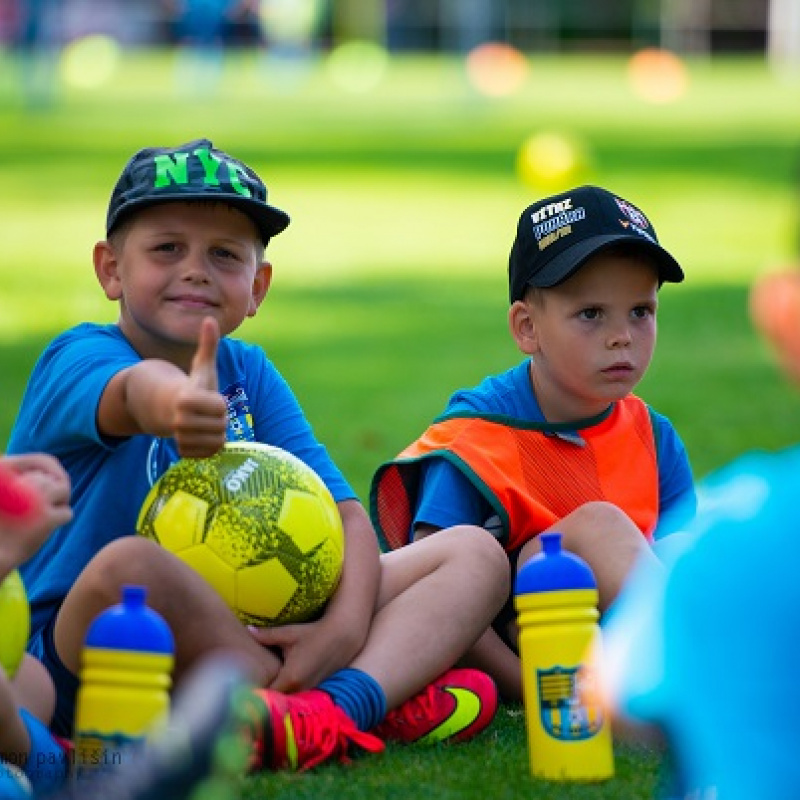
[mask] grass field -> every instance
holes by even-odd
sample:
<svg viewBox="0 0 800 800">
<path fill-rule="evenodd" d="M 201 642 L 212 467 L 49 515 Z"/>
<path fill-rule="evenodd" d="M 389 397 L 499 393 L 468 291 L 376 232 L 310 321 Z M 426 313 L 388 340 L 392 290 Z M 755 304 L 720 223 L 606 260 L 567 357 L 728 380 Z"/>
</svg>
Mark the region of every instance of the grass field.
<svg viewBox="0 0 800 800">
<path fill-rule="evenodd" d="M 798 399 L 747 322 L 747 285 L 759 272 L 796 261 L 800 189 L 800 79 L 773 75 L 758 59 L 691 63 L 689 93 L 670 106 L 649 105 L 630 91 L 623 58 L 534 58 L 527 84 L 512 97 L 489 99 L 471 90 L 458 61 L 409 58 L 392 62 L 382 84 L 367 94 L 348 94 L 335 87 L 320 62 L 301 83 L 275 74 L 249 54 L 232 59 L 218 92 L 201 97 L 175 88 L 170 53 L 126 54 L 113 84 L 88 92 L 65 86 L 60 103 L 50 112 L 26 113 L 17 95 L 10 61 L 0 63 L 0 226 L 4 237 L 0 269 L 0 442 L 6 442 L 29 370 L 45 343 L 62 328 L 84 319 L 113 320 L 115 309 L 102 297 L 91 270 L 91 247 L 102 234 L 107 196 L 124 162 L 135 149 L 207 136 L 255 166 L 267 181 L 272 201 L 292 214 L 292 226 L 269 247 L 276 274 L 261 315 L 244 326 L 241 335 L 261 343 L 292 384 L 318 432 L 365 500 L 373 468 L 399 450 L 439 411 L 451 391 L 511 366 L 519 358 L 505 329 L 507 256 L 519 211 L 536 196 L 514 174 L 516 151 L 526 135 L 550 128 L 580 137 L 591 155 L 591 170 L 581 178 L 602 184 L 640 204 L 655 223 L 662 241 L 684 265 L 687 281 L 662 290 L 658 355 L 639 393 L 673 420 L 685 440 L 698 478 L 752 447 L 774 449 L 795 441 Z M 503 710 L 493 731 L 472 744 L 450 750 L 395 750 L 349 769 L 328 767 L 311 776 L 275 775 L 247 781 L 246 798 L 482 798 L 645 798 L 653 796 L 660 759 L 651 752 L 620 747 L 617 779 L 598 787 L 553 787 L 528 778 L 521 710 Z"/>
</svg>

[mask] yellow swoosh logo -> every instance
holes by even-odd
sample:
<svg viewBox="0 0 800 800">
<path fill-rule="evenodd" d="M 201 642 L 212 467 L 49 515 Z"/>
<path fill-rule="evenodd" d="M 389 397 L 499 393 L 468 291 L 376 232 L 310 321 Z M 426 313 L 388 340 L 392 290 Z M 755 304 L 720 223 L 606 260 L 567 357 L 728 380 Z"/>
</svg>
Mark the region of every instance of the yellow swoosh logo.
<svg viewBox="0 0 800 800">
<path fill-rule="evenodd" d="M 283 717 L 283 721 L 286 738 L 286 754 L 288 765 L 291 770 L 297 770 L 298 766 L 298 751 L 290 716 L 287 712 Z"/>
<path fill-rule="evenodd" d="M 440 724 L 418 740 L 422 743 L 430 743 L 443 741 L 465 730 L 477 720 L 481 712 L 481 701 L 477 694 L 467 689 L 459 687 L 443 687 L 449 693 L 455 698 L 455 707 L 453 713 Z"/>
</svg>

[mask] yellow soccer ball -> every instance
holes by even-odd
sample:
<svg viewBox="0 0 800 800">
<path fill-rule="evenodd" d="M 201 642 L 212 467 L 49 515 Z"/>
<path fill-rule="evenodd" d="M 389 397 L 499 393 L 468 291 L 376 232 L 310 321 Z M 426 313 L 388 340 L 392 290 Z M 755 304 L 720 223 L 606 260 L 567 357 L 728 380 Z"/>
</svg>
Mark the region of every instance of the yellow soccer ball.
<svg viewBox="0 0 800 800">
<path fill-rule="evenodd" d="M 8 677 L 14 677 L 24 654 L 30 627 L 30 612 L 25 588 L 19 573 L 14 569 L 0 584 L 0 664 Z"/>
<path fill-rule="evenodd" d="M 137 524 L 137 533 L 156 541 L 190 565 L 211 584 L 244 623 L 262 626 L 305 621 L 315 617 L 336 589 L 341 573 L 344 553 L 344 534 L 338 508 L 324 482 L 308 465 L 279 447 L 249 443 L 227 443 L 217 455 L 207 459 L 184 459 L 174 464 L 153 486 L 142 505 Z"/>
</svg>

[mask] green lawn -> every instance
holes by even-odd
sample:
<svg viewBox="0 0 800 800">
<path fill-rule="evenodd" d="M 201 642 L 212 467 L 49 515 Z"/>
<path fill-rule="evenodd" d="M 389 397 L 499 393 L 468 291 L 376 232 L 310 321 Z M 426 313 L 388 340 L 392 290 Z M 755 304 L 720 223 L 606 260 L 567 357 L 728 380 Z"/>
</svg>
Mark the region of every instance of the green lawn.
<svg viewBox="0 0 800 800">
<path fill-rule="evenodd" d="M 757 59 L 690 64 L 691 87 L 685 98 L 666 106 L 649 105 L 631 92 L 622 58 L 533 58 L 528 83 L 513 97 L 489 99 L 471 90 L 458 61 L 408 58 L 393 62 L 382 84 L 369 93 L 354 95 L 338 90 L 320 61 L 302 83 L 273 73 L 249 54 L 232 59 L 218 92 L 202 98 L 175 90 L 170 54 L 135 53 L 124 56 L 114 83 L 93 91 L 64 87 L 60 104 L 50 112 L 25 113 L 16 92 L 11 62 L 0 62 L 0 227 L 4 236 L 0 272 L 0 443 L 7 439 L 28 373 L 41 349 L 56 332 L 83 319 L 112 320 L 115 310 L 102 296 L 91 269 L 91 247 L 102 234 L 107 196 L 126 159 L 135 149 L 205 136 L 251 163 L 266 179 L 272 201 L 292 214 L 292 226 L 269 246 L 276 277 L 263 310 L 241 333 L 263 345 L 295 389 L 316 429 L 365 500 L 372 470 L 406 444 L 440 409 L 451 391 L 511 366 L 519 357 L 505 329 L 507 256 L 520 210 L 537 195 L 514 174 L 517 149 L 528 134 L 549 129 L 577 135 L 591 155 L 591 171 L 584 176 L 638 202 L 654 222 L 662 241 L 684 265 L 687 281 L 662 290 L 659 350 L 640 394 L 673 420 L 686 442 L 698 478 L 751 447 L 778 448 L 795 441 L 797 399 L 747 320 L 747 286 L 758 273 L 796 260 L 800 191 L 800 77 L 775 76 Z M 247 781 L 247 798 L 447 797 L 650 798 L 660 760 L 652 753 L 620 748 L 617 779 L 599 787 L 556 788 L 529 780 L 519 708 L 503 710 L 493 730 L 471 745 L 449 750 L 393 750 L 384 757 L 363 760 L 351 769 L 328 767 L 311 776 L 275 775 Z"/>
</svg>

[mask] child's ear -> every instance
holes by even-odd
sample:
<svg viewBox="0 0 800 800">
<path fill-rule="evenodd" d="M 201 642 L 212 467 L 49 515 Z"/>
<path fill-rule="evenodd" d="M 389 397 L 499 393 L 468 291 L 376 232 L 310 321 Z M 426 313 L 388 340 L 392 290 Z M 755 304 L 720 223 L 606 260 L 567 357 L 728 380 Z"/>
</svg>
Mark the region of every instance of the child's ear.
<svg viewBox="0 0 800 800">
<path fill-rule="evenodd" d="M 538 338 L 536 325 L 532 310 L 531 303 L 520 300 L 513 303 L 508 311 L 508 322 L 510 331 L 520 351 L 530 356 L 538 351 Z"/>
<path fill-rule="evenodd" d="M 118 271 L 118 259 L 115 249 L 109 242 L 104 240 L 96 243 L 93 252 L 93 259 L 95 272 L 107 298 L 113 301 L 120 300 L 122 296 L 122 286 Z"/>
<path fill-rule="evenodd" d="M 257 269 L 254 279 L 251 298 L 247 313 L 249 317 L 253 317 L 256 313 L 260 305 L 268 292 L 272 277 L 272 266 L 268 261 L 263 261 Z"/>
</svg>

